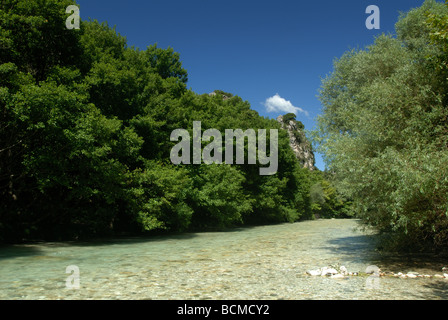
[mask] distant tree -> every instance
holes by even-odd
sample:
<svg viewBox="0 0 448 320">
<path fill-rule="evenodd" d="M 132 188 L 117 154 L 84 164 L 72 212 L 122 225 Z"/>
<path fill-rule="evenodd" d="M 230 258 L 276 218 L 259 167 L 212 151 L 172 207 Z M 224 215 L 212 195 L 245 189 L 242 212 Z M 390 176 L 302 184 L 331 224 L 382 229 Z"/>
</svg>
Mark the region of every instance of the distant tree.
<svg viewBox="0 0 448 320">
<path fill-rule="evenodd" d="M 296 121 L 296 115 L 293 113 L 288 113 L 283 116 L 283 121 L 286 123 L 290 123 L 288 122 L 292 120 Z"/>
<path fill-rule="evenodd" d="M 234 94 L 230 93 L 220 90 L 215 90 L 212 92 L 223 97 L 225 97 L 230 98 L 234 96 L 232 95 Z"/>
</svg>

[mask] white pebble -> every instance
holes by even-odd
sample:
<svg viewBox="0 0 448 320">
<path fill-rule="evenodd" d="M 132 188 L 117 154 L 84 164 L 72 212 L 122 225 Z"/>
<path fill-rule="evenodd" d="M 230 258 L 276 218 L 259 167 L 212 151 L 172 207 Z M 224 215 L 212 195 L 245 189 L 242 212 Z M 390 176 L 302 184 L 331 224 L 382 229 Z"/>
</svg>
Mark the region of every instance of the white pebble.
<svg viewBox="0 0 448 320">
<path fill-rule="evenodd" d="M 321 275 L 321 270 L 319 269 L 315 269 L 317 270 L 310 270 L 306 271 L 306 273 L 312 276 L 317 276 Z"/>
<path fill-rule="evenodd" d="M 322 268 L 322 271 L 321 276 L 323 276 L 336 274 L 339 272 L 336 269 L 332 268 Z"/>
</svg>

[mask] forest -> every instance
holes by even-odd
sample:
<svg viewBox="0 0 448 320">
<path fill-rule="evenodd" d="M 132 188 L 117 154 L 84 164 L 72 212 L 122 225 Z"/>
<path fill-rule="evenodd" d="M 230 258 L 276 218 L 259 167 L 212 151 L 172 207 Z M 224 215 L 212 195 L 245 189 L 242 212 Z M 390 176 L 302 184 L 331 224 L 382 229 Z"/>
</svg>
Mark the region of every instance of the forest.
<svg viewBox="0 0 448 320">
<path fill-rule="evenodd" d="M 276 120 L 260 116 L 243 98 L 217 89 L 213 95 L 198 94 L 187 88 L 188 73 L 182 66 L 180 55 L 171 48 L 162 49 L 153 43 L 143 50 L 128 45 L 126 39 L 105 22 L 81 21 L 80 28 L 69 30 L 66 26 L 66 8 L 75 2 L 68 0 L 3 0 L 0 7 L 0 242 L 9 243 L 36 240 L 66 240 L 119 235 L 200 230 L 218 230 L 245 225 L 291 222 L 318 217 L 350 217 L 351 202 L 335 188 L 328 173 L 301 167 L 289 145 L 289 136 Z M 193 121 L 201 121 L 201 130 L 216 129 L 223 133 L 228 129 L 278 130 L 278 171 L 272 175 L 260 175 L 259 170 L 264 164 L 173 164 L 170 160 L 170 151 L 176 143 L 170 140 L 170 133 L 180 128 L 192 133 Z"/>
<path fill-rule="evenodd" d="M 82 21 L 79 29 L 67 30 L 65 8 L 75 3 L 70 0 L 3 0 L 0 4 L 0 242 L 11 243 L 33 240 L 65 240 L 118 235 L 210 230 L 221 230 L 238 226 L 291 222 L 317 218 L 355 217 L 384 236 L 384 246 L 395 249 L 444 249 L 448 243 L 448 3 L 426 0 L 422 6 L 401 15 L 395 25 L 396 33 L 379 35 L 367 48 L 350 50 L 334 61 L 334 68 L 322 82 L 319 92 L 322 110 L 310 135 L 317 150 L 325 156 L 326 171 L 310 170 L 301 166 L 289 144 L 291 138 L 276 120 L 260 116 L 243 98 L 217 88 L 212 94 L 199 94 L 188 88 L 188 73 L 182 66 L 180 54 L 170 47 L 162 48 L 150 43 L 144 50 L 127 45 L 126 38 L 105 22 Z M 211 128 L 223 133 L 227 129 L 278 130 L 278 170 L 272 175 L 258 174 L 265 164 L 172 164 L 169 153 L 177 143 L 169 138 L 174 129 L 184 129 L 192 136 L 194 121 L 200 121 L 202 133 Z M 294 114 L 287 114 L 284 121 L 296 121 L 298 128 L 305 130 Z"/>
</svg>

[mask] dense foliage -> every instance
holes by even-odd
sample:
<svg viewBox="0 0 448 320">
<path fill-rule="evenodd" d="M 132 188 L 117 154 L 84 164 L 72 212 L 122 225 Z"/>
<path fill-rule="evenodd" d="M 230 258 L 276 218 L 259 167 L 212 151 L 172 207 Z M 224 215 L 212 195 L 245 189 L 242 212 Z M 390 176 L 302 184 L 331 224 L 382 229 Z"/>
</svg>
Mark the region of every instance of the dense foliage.
<svg viewBox="0 0 448 320">
<path fill-rule="evenodd" d="M 19 241 L 23 239 L 63 239 L 155 230 L 180 230 L 229 227 L 238 224 L 283 222 L 312 217 L 313 212 L 334 211 L 331 202 L 336 198 L 322 177 L 299 166 L 289 146 L 287 132 L 279 130 L 279 169 L 277 175 L 259 176 L 258 165 L 172 165 L 169 152 L 175 143 L 170 141 L 170 134 L 174 129 L 183 128 L 191 131 L 193 121 L 202 121 L 202 129 L 215 128 L 224 133 L 227 128 L 280 129 L 278 122 L 260 116 L 241 98 L 219 90 L 213 95 L 199 95 L 186 88 L 188 76 L 181 63 L 179 55 L 172 48 L 164 49 L 152 45 L 143 50 L 128 47 L 125 39 L 105 23 L 82 21 L 80 29 L 67 30 L 65 8 L 73 2 L 66 0 L 3 0 L 0 6 L 0 241 Z M 323 189 L 313 191 L 314 202 L 310 195 L 310 187 L 320 183 Z"/>
<path fill-rule="evenodd" d="M 427 0 L 422 6 L 402 15 L 396 25 L 396 36 L 382 35 L 375 39 L 375 43 L 363 50 L 354 50 L 346 53 L 334 63 L 334 71 L 323 82 L 320 97 L 324 107 L 323 114 L 319 119 L 319 130 L 316 136 L 340 191 L 353 201 L 358 215 L 368 224 L 388 235 L 392 245 L 397 247 L 444 248 L 448 243 L 448 171 L 447 44 L 448 6 L 433 0 Z"/>
</svg>

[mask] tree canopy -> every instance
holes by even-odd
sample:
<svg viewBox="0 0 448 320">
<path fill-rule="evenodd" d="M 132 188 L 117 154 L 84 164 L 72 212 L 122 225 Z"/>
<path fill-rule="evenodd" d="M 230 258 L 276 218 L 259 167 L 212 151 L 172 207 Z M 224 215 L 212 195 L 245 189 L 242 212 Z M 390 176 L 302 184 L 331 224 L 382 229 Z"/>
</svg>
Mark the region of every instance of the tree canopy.
<svg viewBox="0 0 448 320">
<path fill-rule="evenodd" d="M 170 151 L 174 144 L 170 139 L 170 133 L 180 127 L 191 131 L 193 121 L 202 121 L 202 129 L 215 128 L 223 132 L 228 128 L 253 129 L 281 129 L 277 121 L 259 116 L 242 98 L 218 90 L 219 95 L 198 94 L 186 88 L 188 77 L 177 52 L 172 48 L 163 49 L 153 44 L 142 50 L 127 45 L 126 39 L 105 23 L 94 21 L 81 21 L 80 29 L 67 30 L 65 7 L 74 3 L 69 0 L 5 0 L 0 3 L 0 160 L 0 241 L 14 241 L 30 239 L 72 239 L 121 233 L 160 230 L 177 231 L 227 227 L 250 223 L 266 223 L 294 221 L 311 216 L 310 187 L 321 179 L 299 166 L 289 146 L 287 132 L 279 131 L 279 170 L 275 176 L 259 176 L 259 165 L 175 165 L 170 162 Z"/>
</svg>

